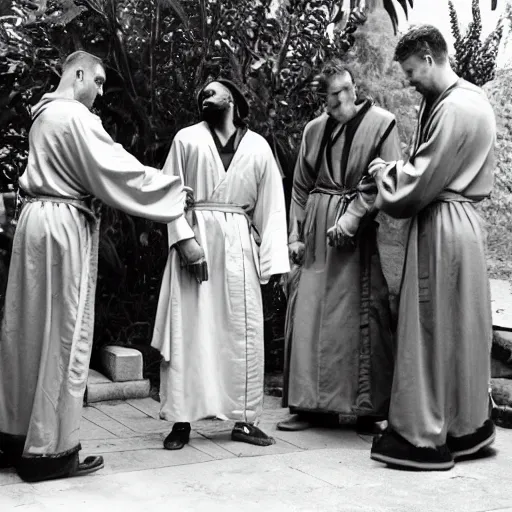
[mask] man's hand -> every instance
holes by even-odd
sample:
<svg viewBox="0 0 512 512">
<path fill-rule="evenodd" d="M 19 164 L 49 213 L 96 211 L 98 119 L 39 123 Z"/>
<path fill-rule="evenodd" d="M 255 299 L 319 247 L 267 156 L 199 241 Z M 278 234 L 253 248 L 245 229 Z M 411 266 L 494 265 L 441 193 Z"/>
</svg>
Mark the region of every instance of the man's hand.
<svg viewBox="0 0 512 512">
<path fill-rule="evenodd" d="M 196 280 L 200 284 L 204 281 L 208 281 L 208 267 L 205 258 L 205 254 L 203 249 L 194 237 L 190 239 L 184 240 L 177 243 L 176 246 L 182 264 L 187 270 Z"/>
<path fill-rule="evenodd" d="M 377 173 L 388 165 L 384 160 L 380 158 L 376 158 L 371 162 L 369 166 L 368 173 L 370 177 L 374 178 Z"/>
<path fill-rule="evenodd" d="M 329 241 L 329 246 L 340 247 L 353 247 L 355 244 L 354 238 L 346 233 L 339 223 L 336 224 L 327 231 L 327 237 Z"/>
<path fill-rule="evenodd" d="M 302 265 L 304 257 L 305 249 L 305 244 L 302 242 L 297 240 L 297 241 L 290 243 L 288 247 L 290 260 L 295 264 Z"/>
<path fill-rule="evenodd" d="M 187 209 L 194 205 L 195 201 L 194 193 L 193 189 L 187 186 L 184 186 L 183 189 L 184 190 L 186 194 L 185 205 L 185 209 Z"/>
</svg>

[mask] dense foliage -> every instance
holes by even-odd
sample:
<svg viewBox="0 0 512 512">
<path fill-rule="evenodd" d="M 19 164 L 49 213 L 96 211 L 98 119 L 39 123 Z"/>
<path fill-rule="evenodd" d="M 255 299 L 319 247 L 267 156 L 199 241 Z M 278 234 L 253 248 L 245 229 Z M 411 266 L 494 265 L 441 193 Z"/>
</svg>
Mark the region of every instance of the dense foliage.
<svg viewBox="0 0 512 512">
<path fill-rule="evenodd" d="M 344 54 L 353 43 L 355 30 L 367 17 L 358 8 L 346 13 L 335 0 L 290 1 L 283 4 L 274 15 L 270 15 L 271 0 L 83 0 L 50 0 L 38 3 L 36 11 L 24 1 L 15 1 L 9 15 L 0 18 L 0 157 L 2 189 L 15 187 L 26 161 L 30 121 L 29 108 L 43 95 L 58 84 L 60 61 L 73 50 L 84 49 L 101 56 L 107 64 L 107 82 L 104 96 L 97 101 L 97 109 L 108 132 L 146 164 L 161 167 L 175 132 L 197 121 L 195 96 L 200 85 L 210 78 L 220 75 L 232 78 L 241 84 L 252 105 L 251 127 L 266 137 L 274 150 L 285 176 L 290 177 L 303 125 L 321 109 L 321 103 L 311 90 L 310 82 L 325 59 Z M 100 271 L 96 328 L 96 346 L 108 342 L 147 343 L 150 337 L 162 271 L 167 252 L 164 230 L 158 225 L 104 207 L 100 253 Z M 271 317 L 282 317 L 284 305 L 276 282 L 272 282 L 265 291 L 265 310 L 268 329 L 276 330 Z"/>
<path fill-rule="evenodd" d="M 311 82 L 324 61 L 333 56 L 342 57 L 353 66 L 362 91 L 372 95 L 378 103 L 397 114 L 403 141 L 407 142 L 412 130 L 416 97 L 405 85 L 402 74 L 390 57 L 395 40 L 392 31 L 397 19 L 395 7 L 391 1 L 286 0 L 85 0 L 0 0 L 0 191 L 14 188 L 26 162 L 31 105 L 58 84 L 61 60 L 75 49 L 85 49 L 102 57 L 107 65 L 107 82 L 104 97 L 98 100 L 96 107 L 108 132 L 120 143 L 147 165 L 161 167 L 175 132 L 198 120 L 195 98 L 198 88 L 209 78 L 222 75 L 240 83 L 252 106 L 250 126 L 267 138 L 279 161 L 287 193 L 303 126 L 322 109 L 321 101 L 311 88 Z M 104 343 L 130 343 L 142 348 L 150 339 L 162 272 L 167 255 L 165 230 L 161 226 L 104 207 L 100 253 L 100 273 L 98 285 L 95 348 Z M 273 369 L 280 367 L 282 327 L 285 306 L 277 281 L 272 281 L 264 290 L 266 339 L 279 341 L 270 346 L 267 360 Z M 368 13 L 365 7 L 384 7 L 362 28 Z M 402 0 L 398 3 L 406 10 L 411 0 Z"/>
<path fill-rule="evenodd" d="M 496 70 L 496 60 L 504 29 L 502 20 L 499 21 L 496 29 L 492 31 L 484 41 L 481 40 L 482 24 L 479 2 L 479 0 L 472 0 L 472 13 L 473 19 L 469 26 L 465 35 L 461 35 L 457 14 L 452 1 L 449 2 L 450 17 L 452 34 L 455 40 L 454 46 L 455 50 L 455 54 L 453 64 L 454 70 L 462 77 L 475 85 L 482 86 L 486 83 L 494 79 Z"/>
</svg>

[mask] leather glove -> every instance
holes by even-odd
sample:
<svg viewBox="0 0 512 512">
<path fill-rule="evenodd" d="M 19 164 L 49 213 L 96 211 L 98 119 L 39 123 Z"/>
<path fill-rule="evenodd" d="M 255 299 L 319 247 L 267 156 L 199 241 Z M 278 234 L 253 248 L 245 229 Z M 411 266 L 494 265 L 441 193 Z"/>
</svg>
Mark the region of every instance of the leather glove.
<svg viewBox="0 0 512 512">
<path fill-rule="evenodd" d="M 288 247 L 289 253 L 289 257 L 293 264 L 302 265 L 304 259 L 305 249 L 305 244 L 302 242 L 297 240 L 297 241 L 290 243 Z"/>
<path fill-rule="evenodd" d="M 208 280 L 208 268 L 203 248 L 199 244 L 195 238 L 188 239 L 178 242 L 175 246 L 181 261 L 182 267 L 185 267 L 190 274 L 194 277 L 198 284 Z"/>
</svg>

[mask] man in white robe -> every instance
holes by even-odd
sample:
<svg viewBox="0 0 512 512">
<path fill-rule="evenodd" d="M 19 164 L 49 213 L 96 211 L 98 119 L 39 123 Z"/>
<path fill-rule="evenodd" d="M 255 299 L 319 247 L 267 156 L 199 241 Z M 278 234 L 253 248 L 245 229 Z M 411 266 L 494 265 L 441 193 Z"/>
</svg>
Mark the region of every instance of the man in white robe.
<svg viewBox="0 0 512 512">
<path fill-rule="evenodd" d="M 164 173 L 177 176 L 194 191 L 195 201 L 187 217 L 194 231 L 197 242 L 204 250 L 208 268 L 208 281 L 203 281 L 204 276 L 192 275 L 185 269 L 175 245 L 181 236 L 181 225 L 175 221 L 168 224 L 168 244 L 171 249 L 163 277 L 152 343 L 162 354 L 160 394 L 161 402 L 160 418 L 175 422 L 171 432 L 164 442 L 164 448 L 172 450 L 181 449 L 189 440 L 191 422 L 208 417 L 236 420 L 231 439 L 266 446 L 275 441 L 254 425 L 262 411 L 264 388 L 264 339 L 262 301 L 260 285 L 268 282 L 271 276 L 289 272 L 285 203 L 281 176 L 269 146 L 263 138 L 245 127 L 242 120 L 248 114 L 248 104 L 239 89 L 230 81 L 219 80 L 206 85 L 197 97 L 204 121 L 177 132 L 164 167 Z"/>
<path fill-rule="evenodd" d="M 5 467 L 14 466 L 21 478 L 29 482 L 86 474 L 103 467 L 103 457 L 89 457 L 79 463 L 79 430 L 93 337 L 95 288 L 96 284 L 99 222 L 91 196 L 125 212 L 165 223 L 172 220 L 181 227 L 182 251 L 194 264 L 203 254 L 190 244 L 194 236 L 184 217 L 185 192 L 178 178 L 163 175 L 160 171 L 143 165 L 112 140 L 103 128 L 100 119 L 89 111 L 98 93 L 102 95 L 105 71 L 100 59 L 81 50 L 70 55 L 63 64 L 61 81 L 56 91 L 45 95 L 33 110 L 33 122 L 29 135 L 29 155 L 27 167 L 18 183 L 25 197 L 13 243 L 0 344 L 0 464 Z"/>
<path fill-rule="evenodd" d="M 379 191 L 377 203 L 382 210 L 398 218 L 412 218 L 409 234 L 399 308 L 397 357 L 389 413 L 389 428 L 381 438 L 374 441 L 370 457 L 378 461 L 401 467 L 429 470 L 444 470 L 452 468 L 455 460 L 473 456 L 495 440 L 495 428 L 489 417 L 490 354 L 492 335 L 490 295 L 485 256 L 485 228 L 474 204 L 490 195 L 492 189 L 496 132 L 494 114 L 487 98 L 481 89 L 459 78 L 450 67 L 446 41 L 434 26 L 421 26 L 413 29 L 399 41 L 395 54 L 411 84 L 424 96 L 410 159 L 407 163 L 375 161 L 369 171 L 375 176 Z"/>
</svg>

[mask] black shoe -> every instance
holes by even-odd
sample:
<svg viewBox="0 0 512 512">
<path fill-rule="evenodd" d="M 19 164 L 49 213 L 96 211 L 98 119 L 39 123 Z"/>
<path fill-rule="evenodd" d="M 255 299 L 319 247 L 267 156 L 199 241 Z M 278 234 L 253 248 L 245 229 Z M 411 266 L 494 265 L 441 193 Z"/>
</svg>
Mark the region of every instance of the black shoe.
<svg viewBox="0 0 512 512">
<path fill-rule="evenodd" d="M 269 446 L 275 444 L 275 439 L 269 436 L 256 426 L 252 424 L 244 422 L 236 422 L 231 435 L 232 440 L 260 446 Z"/>
<path fill-rule="evenodd" d="M 374 439 L 371 451 L 371 459 L 390 465 L 408 469 L 427 470 L 447 470 L 454 467 L 454 460 L 452 455 L 446 445 L 434 448 L 414 446 L 396 432 L 388 428 L 382 436 Z"/>
<path fill-rule="evenodd" d="M 21 458 L 21 456 L 3 452 L 0 451 L 0 469 L 4 469 L 8 468 L 15 467 Z"/>
<path fill-rule="evenodd" d="M 178 450 L 183 448 L 189 441 L 191 429 L 190 423 L 178 422 L 173 425 L 172 430 L 169 435 L 165 438 L 164 443 L 164 448 L 168 450 Z"/>
<path fill-rule="evenodd" d="M 494 423 L 490 420 L 486 420 L 482 427 L 479 428 L 475 433 L 459 437 L 447 435 L 447 445 L 451 452 L 455 460 L 472 456 L 481 450 L 491 445 L 494 441 L 496 436 Z"/>
<path fill-rule="evenodd" d="M 374 436 L 383 434 L 385 430 L 385 421 L 380 418 L 372 416 L 358 416 L 356 423 L 356 432 L 361 435 L 372 435 Z"/>
</svg>

